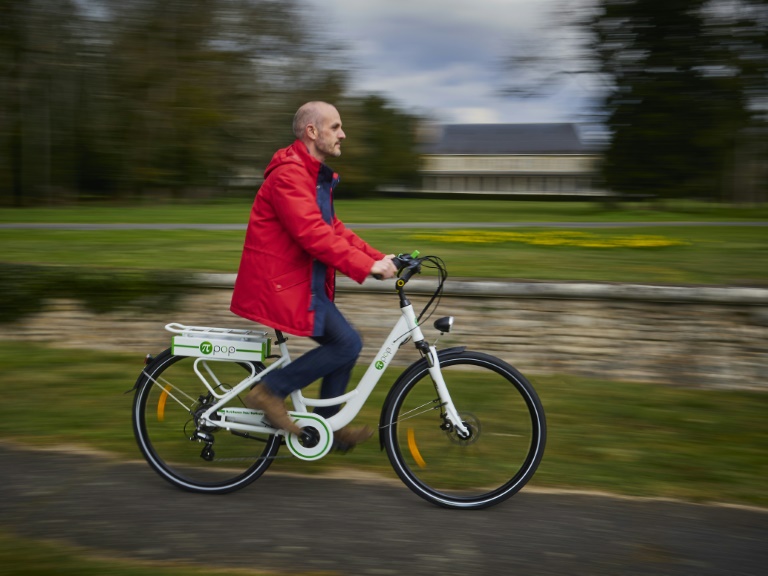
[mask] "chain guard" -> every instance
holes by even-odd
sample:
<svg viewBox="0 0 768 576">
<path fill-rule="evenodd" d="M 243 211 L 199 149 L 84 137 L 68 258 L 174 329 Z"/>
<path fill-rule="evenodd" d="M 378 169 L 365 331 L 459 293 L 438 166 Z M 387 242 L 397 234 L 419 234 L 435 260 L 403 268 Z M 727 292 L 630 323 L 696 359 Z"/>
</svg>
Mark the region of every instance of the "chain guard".
<svg viewBox="0 0 768 576">
<path fill-rule="evenodd" d="M 311 429 L 311 433 L 304 434 L 300 437 L 294 434 L 288 434 L 285 440 L 289 451 L 296 457 L 302 460 L 309 461 L 318 460 L 323 457 L 331 450 L 333 443 L 333 433 L 325 418 L 311 413 L 304 413 L 288 412 L 299 427 Z M 311 438 L 309 442 L 305 441 Z"/>
</svg>

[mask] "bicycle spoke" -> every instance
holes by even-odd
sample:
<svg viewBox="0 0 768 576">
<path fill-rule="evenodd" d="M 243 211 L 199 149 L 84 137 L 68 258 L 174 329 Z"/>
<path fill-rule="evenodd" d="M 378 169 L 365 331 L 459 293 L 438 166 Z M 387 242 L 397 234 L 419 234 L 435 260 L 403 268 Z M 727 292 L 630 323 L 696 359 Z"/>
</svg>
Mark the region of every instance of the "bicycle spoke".
<svg viewBox="0 0 768 576">
<path fill-rule="evenodd" d="M 418 410 L 429 404 L 439 403 L 440 401 L 437 397 L 435 399 L 422 405 L 412 409 L 398 417 L 397 421 L 378 427 L 381 429 L 391 426 L 408 419 L 417 417 L 420 415 L 438 410 L 441 406 L 435 406 L 416 412 Z"/>
<path fill-rule="evenodd" d="M 168 397 L 170 397 L 190 413 L 192 413 L 192 407 L 196 404 L 198 400 L 185 393 L 184 391 L 170 383 L 167 379 L 163 378 L 156 379 L 152 377 L 144 370 L 143 373 L 154 385 L 158 386 L 162 389 L 161 398 L 163 393 Z M 175 390 L 186 398 L 190 401 L 189 407 L 172 393 L 171 390 Z M 164 400 L 158 400 L 161 402 Z"/>
</svg>

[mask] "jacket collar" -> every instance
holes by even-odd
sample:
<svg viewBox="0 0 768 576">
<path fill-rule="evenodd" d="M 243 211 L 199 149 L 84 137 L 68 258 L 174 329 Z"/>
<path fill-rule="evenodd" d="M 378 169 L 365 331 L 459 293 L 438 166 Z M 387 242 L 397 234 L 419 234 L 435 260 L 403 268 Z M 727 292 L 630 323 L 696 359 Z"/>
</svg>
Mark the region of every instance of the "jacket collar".
<svg viewBox="0 0 768 576">
<path fill-rule="evenodd" d="M 292 148 L 299 156 L 304 164 L 309 168 L 315 171 L 319 171 L 324 164 L 309 153 L 307 146 L 300 140 L 298 139 L 293 142 Z"/>
</svg>

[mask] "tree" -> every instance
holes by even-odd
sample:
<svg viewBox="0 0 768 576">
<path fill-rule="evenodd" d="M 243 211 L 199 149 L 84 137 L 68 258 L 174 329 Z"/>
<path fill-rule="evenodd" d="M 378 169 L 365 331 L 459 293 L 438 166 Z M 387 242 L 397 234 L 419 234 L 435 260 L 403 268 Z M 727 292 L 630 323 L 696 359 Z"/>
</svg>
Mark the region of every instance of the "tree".
<svg viewBox="0 0 768 576">
<path fill-rule="evenodd" d="M 725 183 L 733 169 L 733 154 L 742 132 L 754 120 L 750 90 L 764 91 L 766 77 L 748 79 L 747 67 L 753 67 L 754 52 L 729 41 L 737 31 L 733 23 L 727 25 L 712 9 L 712 3 L 701 0 L 641 0 L 626 2 L 612 0 L 599 3 L 602 9 L 586 22 L 592 32 L 601 73 L 610 78 L 612 89 L 604 100 L 608 126 L 612 135 L 611 145 L 606 152 L 604 174 L 609 187 L 621 193 L 653 193 L 665 196 L 703 196 L 720 199 L 729 191 Z M 759 22 L 748 19 L 739 24 L 740 31 L 752 33 Z"/>
<path fill-rule="evenodd" d="M 380 96 L 371 95 L 363 97 L 346 99 L 340 103 L 345 132 L 349 135 L 349 139 L 343 146 L 343 155 L 333 166 L 341 171 L 342 181 L 341 191 L 348 195 L 368 195 L 382 189 L 401 187 L 412 187 L 419 182 L 420 157 L 418 153 L 418 136 L 419 119 L 396 109 Z"/>
<path fill-rule="evenodd" d="M 619 193 L 718 198 L 734 198 L 734 174 L 743 169 L 736 160 L 736 152 L 755 139 L 753 127 L 764 125 L 768 91 L 768 2 L 764 0 L 599 0 L 580 4 L 580 10 L 569 12 L 566 27 L 576 31 L 577 54 L 570 70 L 545 65 L 541 75 L 543 56 L 529 53 L 512 60 L 517 69 L 530 71 L 533 65 L 539 65 L 538 88 L 564 74 L 587 75 L 600 80 L 595 112 L 608 130 L 611 139 L 605 151 L 603 172 L 608 187 Z M 531 93 L 531 88 L 517 84 L 515 90 Z"/>
<path fill-rule="evenodd" d="M 228 79 L 230 51 L 217 49 L 213 44 L 216 39 L 215 2 L 199 0 L 148 0 L 124 4 L 116 8 L 113 18 L 114 40 L 109 47 L 108 60 L 111 93 L 116 105 L 112 135 L 125 183 L 135 191 L 163 188 L 173 190 L 177 195 L 192 186 L 210 184 L 209 175 L 220 172 L 221 155 L 218 151 L 218 132 L 227 120 L 221 101 Z"/>
<path fill-rule="evenodd" d="M 0 141 L 3 152 L 0 156 L 0 197 L 7 196 L 13 205 L 21 205 L 28 200 L 53 198 L 55 189 L 72 184 L 71 160 L 75 98 L 77 91 L 72 73 L 76 67 L 77 22 L 75 5 L 70 0 L 3 0 L 0 4 L 0 69 L 3 80 L 0 85 Z"/>
<path fill-rule="evenodd" d="M 300 104 L 314 98 L 344 104 L 343 117 L 360 118 L 361 129 L 350 152 L 350 174 L 345 179 L 346 190 L 361 190 L 414 177 L 414 149 L 403 150 L 403 142 L 410 146 L 410 118 L 389 107 L 382 99 L 347 98 L 347 76 L 338 66 L 334 53 L 316 39 L 302 15 L 299 0 L 0 0 L 0 203 L 20 205 L 77 198 L 187 196 L 199 190 L 216 191 L 245 174 L 258 175 L 276 149 L 291 141 L 291 118 Z"/>
</svg>

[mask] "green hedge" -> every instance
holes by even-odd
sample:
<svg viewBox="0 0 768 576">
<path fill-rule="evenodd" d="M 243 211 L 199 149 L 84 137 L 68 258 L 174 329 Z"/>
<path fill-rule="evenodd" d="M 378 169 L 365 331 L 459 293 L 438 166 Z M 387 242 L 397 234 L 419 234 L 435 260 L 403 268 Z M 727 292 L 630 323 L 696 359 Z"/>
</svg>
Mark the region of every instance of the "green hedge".
<svg viewBox="0 0 768 576">
<path fill-rule="evenodd" d="M 10 323 L 43 310 L 49 299 L 71 299 L 79 301 L 88 311 L 95 313 L 105 313 L 121 309 L 138 308 L 150 311 L 173 310 L 180 296 L 196 289 L 190 276 L 185 277 L 183 273 L 151 270 L 122 270 L 61 266 L 42 266 L 0 263 L 0 323 Z"/>
</svg>

